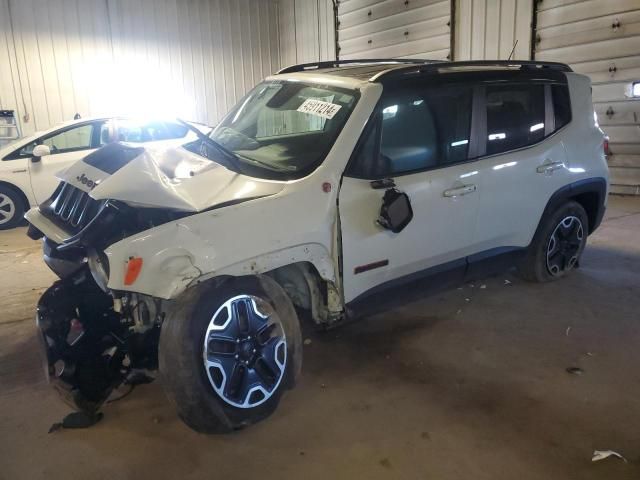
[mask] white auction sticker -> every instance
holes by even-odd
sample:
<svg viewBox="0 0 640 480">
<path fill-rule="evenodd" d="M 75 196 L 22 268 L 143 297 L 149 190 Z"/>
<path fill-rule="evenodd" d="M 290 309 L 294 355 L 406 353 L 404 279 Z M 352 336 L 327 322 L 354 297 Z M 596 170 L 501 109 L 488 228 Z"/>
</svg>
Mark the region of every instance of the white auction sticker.
<svg viewBox="0 0 640 480">
<path fill-rule="evenodd" d="M 319 100 L 311 99 L 306 99 L 300 106 L 297 110 L 299 112 L 316 115 L 324 118 L 331 119 L 335 116 L 336 113 L 340 110 L 341 106 L 332 103 Z"/>
</svg>

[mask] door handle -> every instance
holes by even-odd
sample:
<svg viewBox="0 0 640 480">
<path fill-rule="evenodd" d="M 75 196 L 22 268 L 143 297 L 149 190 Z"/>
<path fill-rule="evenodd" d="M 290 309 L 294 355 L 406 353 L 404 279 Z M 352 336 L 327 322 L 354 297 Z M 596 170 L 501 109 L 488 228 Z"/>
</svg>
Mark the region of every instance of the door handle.
<svg viewBox="0 0 640 480">
<path fill-rule="evenodd" d="M 555 161 L 557 162 L 546 162 L 536 168 L 537 173 L 548 174 L 550 174 L 557 170 L 558 170 L 564 167 L 564 163 L 560 161 Z"/>
<path fill-rule="evenodd" d="M 451 197 L 453 198 L 475 192 L 477 188 L 475 184 L 463 185 L 465 186 L 449 189 L 444 191 L 443 194 L 444 197 Z"/>
</svg>

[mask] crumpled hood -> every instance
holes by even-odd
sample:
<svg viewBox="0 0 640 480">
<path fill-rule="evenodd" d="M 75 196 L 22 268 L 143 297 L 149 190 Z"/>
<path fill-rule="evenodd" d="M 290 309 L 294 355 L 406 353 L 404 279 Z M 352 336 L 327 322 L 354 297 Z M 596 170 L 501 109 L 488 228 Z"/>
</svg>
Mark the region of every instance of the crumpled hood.
<svg viewBox="0 0 640 480">
<path fill-rule="evenodd" d="M 218 205 L 276 194 L 284 188 L 284 183 L 259 179 L 236 173 L 213 161 L 192 153 L 181 147 L 142 147 L 121 143 L 114 143 L 99 149 L 57 174 L 58 178 L 88 193 L 96 200 L 107 199 L 119 200 L 134 206 L 177 209 L 184 211 L 200 211 Z"/>
</svg>

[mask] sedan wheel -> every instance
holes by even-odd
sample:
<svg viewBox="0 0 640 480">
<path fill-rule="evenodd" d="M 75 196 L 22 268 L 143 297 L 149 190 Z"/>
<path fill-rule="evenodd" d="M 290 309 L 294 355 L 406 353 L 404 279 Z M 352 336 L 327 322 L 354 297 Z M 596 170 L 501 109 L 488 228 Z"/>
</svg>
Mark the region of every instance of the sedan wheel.
<svg viewBox="0 0 640 480">
<path fill-rule="evenodd" d="M 6 224 L 10 222 L 14 219 L 16 211 L 16 206 L 14 200 L 8 195 L 4 193 L 0 193 L 0 225 Z"/>
<path fill-rule="evenodd" d="M 25 204 L 19 192 L 15 188 L 5 185 L 0 185 L 0 230 L 10 229 L 16 227 L 22 220 L 24 214 Z"/>
</svg>

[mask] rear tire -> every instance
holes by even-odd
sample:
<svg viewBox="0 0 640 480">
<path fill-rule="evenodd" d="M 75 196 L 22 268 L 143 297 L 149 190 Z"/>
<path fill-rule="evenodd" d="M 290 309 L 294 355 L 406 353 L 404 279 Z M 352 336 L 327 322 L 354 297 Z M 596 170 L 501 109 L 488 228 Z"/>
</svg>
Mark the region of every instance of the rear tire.
<svg viewBox="0 0 640 480">
<path fill-rule="evenodd" d="M 275 411 L 284 390 L 292 388 L 301 370 L 302 358 L 302 341 L 299 323 L 293 304 L 279 285 L 268 276 L 233 278 L 216 287 L 206 284 L 189 289 L 170 307 L 162 329 L 159 348 L 159 363 L 162 382 L 167 394 L 176 407 L 179 417 L 191 428 L 202 433 L 226 433 L 260 421 Z"/>
<path fill-rule="evenodd" d="M 22 222 L 25 211 L 25 204 L 19 192 L 15 189 L 9 186 L 4 185 L 0 185 L 0 230 L 4 230 L 11 229 L 17 226 Z"/>
<path fill-rule="evenodd" d="M 585 246 L 589 228 L 587 215 L 583 207 L 575 201 L 569 201 L 542 219 L 525 257 L 518 268 L 520 276 L 526 280 L 534 282 L 547 282 L 556 280 L 565 276 L 578 265 L 579 260 Z"/>
</svg>

